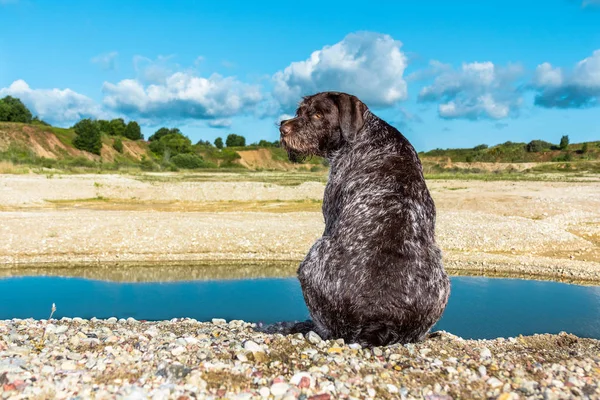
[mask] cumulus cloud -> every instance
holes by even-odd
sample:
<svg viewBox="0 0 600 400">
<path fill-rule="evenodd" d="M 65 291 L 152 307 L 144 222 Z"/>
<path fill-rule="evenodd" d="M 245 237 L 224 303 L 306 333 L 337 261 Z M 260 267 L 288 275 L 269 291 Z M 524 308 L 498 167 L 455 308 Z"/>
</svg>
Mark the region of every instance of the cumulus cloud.
<svg viewBox="0 0 600 400">
<path fill-rule="evenodd" d="M 338 43 L 313 52 L 307 60 L 292 63 L 283 70 L 275 73 L 272 79 L 274 84 L 273 95 L 284 111 L 289 111 L 296 106 L 302 96 L 321 91 L 340 91 L 355 94 L 371 107 L 385 107 L 407 98 L 407 85 L 403 76 L 407 63 L 407 56 L 400 50 L 402 43 L 388 35 L 371 32 L 351 33 Z"/>
<path fill-rule="evenodd" d="M 211 120 L 207 122 L 210 127 L 223 129 L 231 127 L 232 123 L 233 122 L 229 119 L 217 119 L 215 120 Z"/>
<path fill-rule="evenodd" d="M 92 63 L 97 64 L 104 70 L 116 70 L 117 66 L 116 63 L 116 59 L 119 54 L 115 51 L 116 52 L 112 52 L 101 54 L 92 58 L 91 61 Z"/>
<path fill-rule="evenodd" d="M 15 80 L 9 87 L 0 89 L 0 98 L 8 95 L 19 98 L 34 114 L 47 121 L 53 123 L 59 123 L 72 122 L 89 117 L 97 117 L 101 115 L 101 108 L 91 99 L 70 89 L 32 89 L 24 80 Z"/>
<path fill-rule="evenodd" d="M 521 67 L 517 65 L 509 65 L 505 67 L 499 67 L 490 62 L 475 62 L 471 63 L 463 63 L 459 70 L 445 68 L 441 70 L 432 84 L 423 88 L 418 95 L 418 102 L 438 102 L 438 113 L 441 117 L 450 119 L 459 118 L 474 120 L 486 118 L 491 119 L 500 119 L 508 117 L 517 111 L 522 101 L 518 90 L 514 84 L 522 73 Z"/>
<path fill-rule="evenodd" d="M 261 101 L 262 97 L 259 87 L 241 82 L 233 77 L 224 77 L 215 73 L 207 78 L 201 77 L 189 72 L 176 72 L 165 78 L 163 83 L 145 85 L 137 80 L 131 79 L 123 80 L 115 84 L 107 82 L 103 84 L 104 104 L 109 108 L 127 115 L 144 118 L 149 121 L 197 119 L 206 120 L 224 120 L 235 115 L 247 113 L 257 104 Z"/>
<path fill-rule="evenodd" d="M 600 103 L 600 49 L 595 51 L 592 55 L 578 62 L 571 73 L 565 73 L 561 69 L 552 67 L 550 63 L 543 63 L 537 67 L 533 82 L 533 86 L 538 92 L 535 98 L 535 104 L 542 107 L 551 108 L 580 108 L 596 106 Z"/>
</svg>

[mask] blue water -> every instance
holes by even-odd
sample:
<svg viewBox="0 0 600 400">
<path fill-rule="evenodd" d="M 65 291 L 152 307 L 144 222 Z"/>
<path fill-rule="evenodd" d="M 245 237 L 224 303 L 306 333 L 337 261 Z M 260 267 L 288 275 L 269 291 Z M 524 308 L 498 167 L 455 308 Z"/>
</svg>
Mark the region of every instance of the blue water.
<svg viewBox="0 0 600 400">
<path fill-rule="evenodd" d="M 187 316 L 206 322 L 216 317 L 266 323 L 308 319 L 308 314 L 297 279 L 290 278 L 219 281 L 192 281 L 161 283 L 123 283 L 89 280 L 76 278 L 38 277 L 0 278 L 0 319 L 21 318 L 47 318 L 52 303 L 56 303 L 57 310 L 53 318 L 70 317 L 124 318 L 131 317 L 141 320 L 161 320 Z M 600 287 L 580 286 L 553 282 L 475 277 L 452 277 L 452 292 L 446 312 L 434 329 L 442 329 L 465 338 L 491 338 L 565 331 L 583 337 L 600 338 Z"/>
</svg>

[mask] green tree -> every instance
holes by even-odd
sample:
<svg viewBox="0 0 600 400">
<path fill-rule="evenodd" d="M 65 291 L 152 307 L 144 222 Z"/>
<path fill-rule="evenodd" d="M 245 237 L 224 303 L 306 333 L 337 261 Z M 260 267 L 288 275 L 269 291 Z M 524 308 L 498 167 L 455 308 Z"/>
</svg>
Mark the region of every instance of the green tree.
<svg viewBox="0 0 600 400">
<path fill-rule="evenodd" d="M 22 103 L 20 99 L 9 96 L 0 99 L 0 121 L 14 122 L 31 123 L 33 117 L 31 111 Z"/>
<path fill-rule="evenodd" d="M 96 120 L 96 123 L 98 127 L 102 134 L 111 135 L 112 133 L 110 122 L 111 121 L 103 120 Z"/>
<path fill-rule="evenodd" d="M 488 147 L 489 146 L 485 144 L 481 144 L 476 146 L 472 149 L 475 151 L 478 151 L 487 149 Z"/>
<path fill-rule="evenodd" d="M 147 139 L 151 142 L 153 141 L 157 141 L 161 139 L 164 136 L 171 134 L 176 134 L 183 135 L 181 131 L 177 128 L 171 128 L 171 129 L 164 127 L 163 127 L 159 129 Z"/>
<path fill-rule="evenodd" d="M 223 149 L 224 145 L 223 141 L 221 137 L 217 137 L 214 142 L 215 147 L 219 149 Z"/>
<path fill-rule="evenodd" d="M 150 150 L 155 154 L 166 158 L 173 157 L 179 154 L 185 154 L 193 152 L 192 144 L 189 138 L 180 133 L 171 133 L 151 142 L 149 146 Z"/>
<path fill-rule="evenodd" d="M 121 138 L 117 137 L 118 138 L 115 138 L 112 146 L 117 152 L 122 153 L 123 153 L 123 144 Z"/>
<path fill-rule="evenodd" d="M 196 144 L 196 146 L 207 147 L 211 147 L 213 146 L 211 142 L 207 140 L 204 140 L 200 139 Z"/>
<path fill-rule="evenodd" d="M 127 125 L 124 134 L 125 137 L 131 140 L 139 140 L 143 138 L 139 124 L 135 121 L 130 121 Z"/>
<path fill-rule="evenodd" d="M 124 136 L 126 128 L 126 124 L 122 118 L 117 118 L 119 119 L 114 119 L 110 121 L 109 126 L 110 126 L 110 130 L 109 134 L 113 136 Z"/>
<path fill-rule="evenodd" d="M 581 153 L 584 154 L 588 152 L 588 144 L 586 141 L 582 146 Z"/>
<path fill-rule="evenodd" d="M 74 125 L 76 136 L 73 141 L 73 145 L 77 148 L 95 154 L 100 155 L 102 146 L 101 137 L 101 133 L 97 125 L 91 119 L 83 119 Z"/>
<path fill-rule="evenodd" d="M 563 135 L 561 138 L 560 142 L 559 147 L 561 150 L 566 150 L 568 147 L 569 143 L 569 139 L 568 135 Z"/>
<path fill-rule="evenodd" d="M 226 139 L 226 146 L 229 147 L 244 147 L 246 142 L 244 137 L 240 135 L 234 134 L 229 134 Z"/>
</svg>

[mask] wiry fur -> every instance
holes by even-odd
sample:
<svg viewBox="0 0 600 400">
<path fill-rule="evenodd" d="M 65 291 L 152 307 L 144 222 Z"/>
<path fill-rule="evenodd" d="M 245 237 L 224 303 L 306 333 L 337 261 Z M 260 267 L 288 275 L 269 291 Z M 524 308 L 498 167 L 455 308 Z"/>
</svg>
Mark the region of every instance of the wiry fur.
<svg viewBox="0 0 600 400">
<path fill-rule="evenodd" d="M 413 147 L 399 131 L 373 114 L 356 97 L 336 92 L 324 92 L 305 98 L 298 109 L 296 117 L 281 124 L 281 143 L 293 160 L 303 156 L 316 155 L 327 157 L 330 163 L 330 173 L 322 207 L 325 220 L 325 231 L 312 247 L 298 270 L 298 276 L 314 326 L 304 323 L 296 326 L 298 331 L 314 330 L 323 338 L 341 338 L 368 346 L 421 341 L 444 312 L 450 290 L 450 283 L 442 265 L 441 252 L 435 241 L 435 207 L 423 177 L 421 163 Z"/>
</svg>

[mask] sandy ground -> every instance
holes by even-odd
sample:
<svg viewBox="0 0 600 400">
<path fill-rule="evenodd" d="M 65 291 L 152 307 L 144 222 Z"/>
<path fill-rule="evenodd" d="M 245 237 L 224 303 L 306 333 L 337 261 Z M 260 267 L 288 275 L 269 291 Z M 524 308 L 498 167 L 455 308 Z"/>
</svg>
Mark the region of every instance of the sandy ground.
<svg viewBox="0 0 600 400">
<path fill-rule="evenodd" d="M 311 245 L 322 234 L 323 222 L 319 207 L 325 185 L 319 181 L 286 187 L 286 176 L 253 174 L 251 183 L 243 176 L 228 176 L 227 181 L 218 182 L 219 177 L 171 180 L 156 176 L 84 175 L 47 176 L 41 175 L 0 175 L 0 275 L 13 274 L 16 267 L 39 267 L 43 262 L 59 266 L 99 263 L 103 264 L 198 262 L 204 260 L 301 260 Z M 449 272 L 506 276 L 535 275 L 542 278 L 591 283 L 600 283 L 600 182 L 524 182 L 440 181 L 427 182 L 438 208 L 437 235 Z"/>
</svg>

